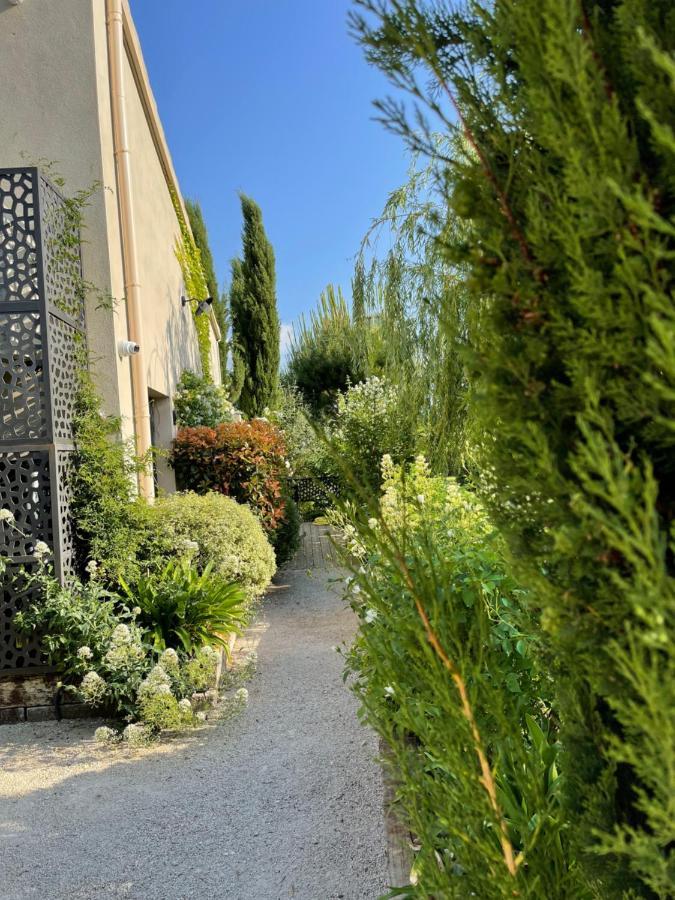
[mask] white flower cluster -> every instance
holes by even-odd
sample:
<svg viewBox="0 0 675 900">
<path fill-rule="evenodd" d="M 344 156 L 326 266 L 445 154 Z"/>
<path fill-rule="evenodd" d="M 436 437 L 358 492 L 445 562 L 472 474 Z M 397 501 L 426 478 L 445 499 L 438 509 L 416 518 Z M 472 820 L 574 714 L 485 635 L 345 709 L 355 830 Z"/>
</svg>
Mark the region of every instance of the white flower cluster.
<svg viewBox="0 0 675 900">
<path fill-rule="evenodd" d="M 141 644 L 136 642 L 132 643 L 112 644 L 110 648 L 105 655 L 105 661 L 111 670 L 121 670 L 140 662 L 145 657 L 145 652 Z"/>
<path fill-rule="evenodd" d="M 97 743 L 110 744 L 116 743 L 121 739 L 121 735 L 118 732 L 111 728 L 106 726 L 101 726 L 94 731 L 94 738 Z"/>
<path fill-rule="evenodd" d="M 235 696 L 236 701 L 242 705 L 246 705 L 248 703 L 249 695 L 248 691 L 244 686 L 236 691 Z"/>
<path fill-rule="evenodd" d="M 85 675 L 80 686 L 80 691 L 86 703 L 95 704 L 101 702 L 105 695 L 106 689 L 106 683 L 97 672 L 92 670 Z"/>
<path fill-rule="evenodd" d="M 129 724 L 124 730 L 122 734 L 122 739 L 131 747 L 141 747 L 146 745 L 151 739 L 151 732 L 147 727 L 141 724 Z"/>
<path fill-rule="evenodd" d="M 90 660 L 93 656 L 93 652 L 90 647 L 85 645 L 79 648 L 77 652 L 77 656 L 82 660 Z"/>
<path fill-rule="evenodd" d="M 13 523 L 15 519 L 14 515 L 10 509 L 4 508 L 0 508 L 0 522 L 4 522 Z"/>
<path fill-rule="evenodd" d="M 140 685 L 138 691 L 138 695 L 139 701 L 145 697 L 161 694 L 171 694 L 171 679 L 167 672 L 161 665 L 157 664 L 153 668 L 145 680 Z"/>
<path fill-rule="evenodd" d="M 178 704 L 179 708 L 182 712 L 188 713 L 192 713 L 192 705 L 188 697 L 180 700 Z"/>
<path fill-rule="evenodd" d="M 121 624 L 116 626 L 111 635 L 111 643 L 114 647 L 131 644 L 132 640 L 132 636 L 129 627 L 125 624 Z"/>
<path fill-rule="evenodd" d="M 42 561 L 44 557 L 51 555 L 51 548 L 43 541 L 37 541 L 33 551 L 33 555 L 38 561 Z"/>
<path fill-rule="evenodd" d="M 179 658 L 175 649 L 171 648 L 168 648 L 161 654 L 158 665 L 168 674 L 173 675 L 177 675 L 179 670 Z"/>
</svg>

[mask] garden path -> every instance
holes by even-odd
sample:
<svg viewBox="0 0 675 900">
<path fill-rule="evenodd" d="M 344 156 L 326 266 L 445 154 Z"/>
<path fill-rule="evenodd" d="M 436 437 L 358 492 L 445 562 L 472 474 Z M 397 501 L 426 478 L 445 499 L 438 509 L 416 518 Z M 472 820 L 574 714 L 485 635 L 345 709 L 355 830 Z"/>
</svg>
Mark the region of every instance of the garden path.
<svg viewBox="0 0 675 900">
<path fill-rule="evenodd" d="M 377 740 L 357 723 L 355 701 L 341 681 L 342 661 L 332 646 L 350 638 L 356 623 L 329 582 L 337 574 L 323 529 L 305 526 L 302 551 L 280 575 L 264 606 L 259 624 L 248 634 L 242 652 L 257 644 L 260 669 L 249 684 L 249 706 L 237 718 L 215 722 L 186 738 L 169 740 L 143 751 L 100 748 L 90 739 L 96 724 L 91 721 L 11 725 L 0 727 L 0 899 L 5 900 L 89 900 L 95 898 L 162 900 L 221 897 L 230 900 L 335 900 L 373 900 L 386 890 L 387 870 L 382 778 L 376 762 Z"/>
</svg>

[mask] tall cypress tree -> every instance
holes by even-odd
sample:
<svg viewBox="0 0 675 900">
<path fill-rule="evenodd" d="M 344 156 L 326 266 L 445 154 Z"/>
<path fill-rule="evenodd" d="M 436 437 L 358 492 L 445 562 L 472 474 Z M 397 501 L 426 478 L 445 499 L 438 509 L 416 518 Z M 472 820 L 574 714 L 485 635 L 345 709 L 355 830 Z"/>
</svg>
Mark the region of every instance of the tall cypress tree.
<svg viewBox="0 0 675 900">
<path fill-rule="evenodd" d="M 231 264 L 231 282 L 229 294 L 229 313 L 232 326 L 231 350 L 230 399 L 235 405 L 239 401 L 244 383 L 246 368 L 245 360 L 239 336 L 248 330 L 248 307 L 245 301 L 245 284 L 243 276 L 243 265 L 241 259 L 235 257 Z"/>
<path fill-rule="evenodd" d="M 213 300 L 214 310 L 221 332 L 222 338 L 219 348 L 219 354 L 221 377 L 223 384 L 227 384 L 228 379 L 227 368 L 227 362 L 228 348 L 226 338 L 228 327 L 226 307 L 220 295 L 215 269 L 206 226 L 200 204 L 196 201 L 186 200 L 185 204 L 191 228 L 195 242 L 200 252 L 202 265 L 206 279 L 209 293 Z"/>
<path fill-rule="evenodd" d="M 275 259 L 273 249 L 265 233 L 260 208 L 251 198 L 240 194 L 243 219 L 243 260 L 233 263 L 233 285 L 230 296 L 233 331 L 233 345 L 243 362 L 244 375 L 238 404 L 248 416 L 262 415 L 266 407 L 273 403 L 277 393 L 280 356 L 280 327 L 276 302 Z"/>
</svg>

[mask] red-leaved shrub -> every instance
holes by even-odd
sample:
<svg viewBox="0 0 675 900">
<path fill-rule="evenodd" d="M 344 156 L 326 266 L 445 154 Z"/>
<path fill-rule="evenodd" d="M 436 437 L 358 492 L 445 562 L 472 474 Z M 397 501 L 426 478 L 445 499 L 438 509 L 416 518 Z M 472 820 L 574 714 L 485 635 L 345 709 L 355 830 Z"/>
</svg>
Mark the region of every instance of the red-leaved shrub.
<svg viewBox="0 0 675 900">
<path fill-rule="evenodd" d="M 178 485 L 181 490 L 191 490 L 201 494 L 211 491 L 216 491 L 232 497 L 242 503 L 247 503 L 257 512 L 266 531 L 272 535 L 284 520 L 285 502 L 282 493 L 281 479 L 285 471 L 286 449 L 282 434 L 275 426 L 264 420 L 255 419 L 251 421 L 223 423 L 214 428 L 201 426 L 180 429 L 174 443 L 170 459 L 175 472 Z"/>
</svg>

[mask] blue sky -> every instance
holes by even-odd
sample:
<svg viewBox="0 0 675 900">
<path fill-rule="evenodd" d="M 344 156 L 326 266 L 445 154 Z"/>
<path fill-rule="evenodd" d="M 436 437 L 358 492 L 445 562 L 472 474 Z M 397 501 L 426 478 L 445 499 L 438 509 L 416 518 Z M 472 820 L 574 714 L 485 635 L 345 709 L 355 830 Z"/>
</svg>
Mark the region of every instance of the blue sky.
<svg viewBox="0 0 675 900">
<path fill-rule="evenodd" d="M 220 281 L 229 277 L 229 260 L 240 251 L 241 220 L 237 191 L 244 190 L 262 206 L 266 229 L 276 251 L 279 312 L 284 324 L 312 308 L 325 284 L 333 281 L 348 291 L 355 253 L 373 217 L 381 211 L 388 193 L 404 181 L 407 166 L 403 143 L 374 121 L 373 100 L 390 92 L 385 77 L 364 62 L 362 51 L 347 32 L 346 19 L 351 0 L 130 0 L 148 69 L 183 194 L 202 204 Z"/>
</svg>

